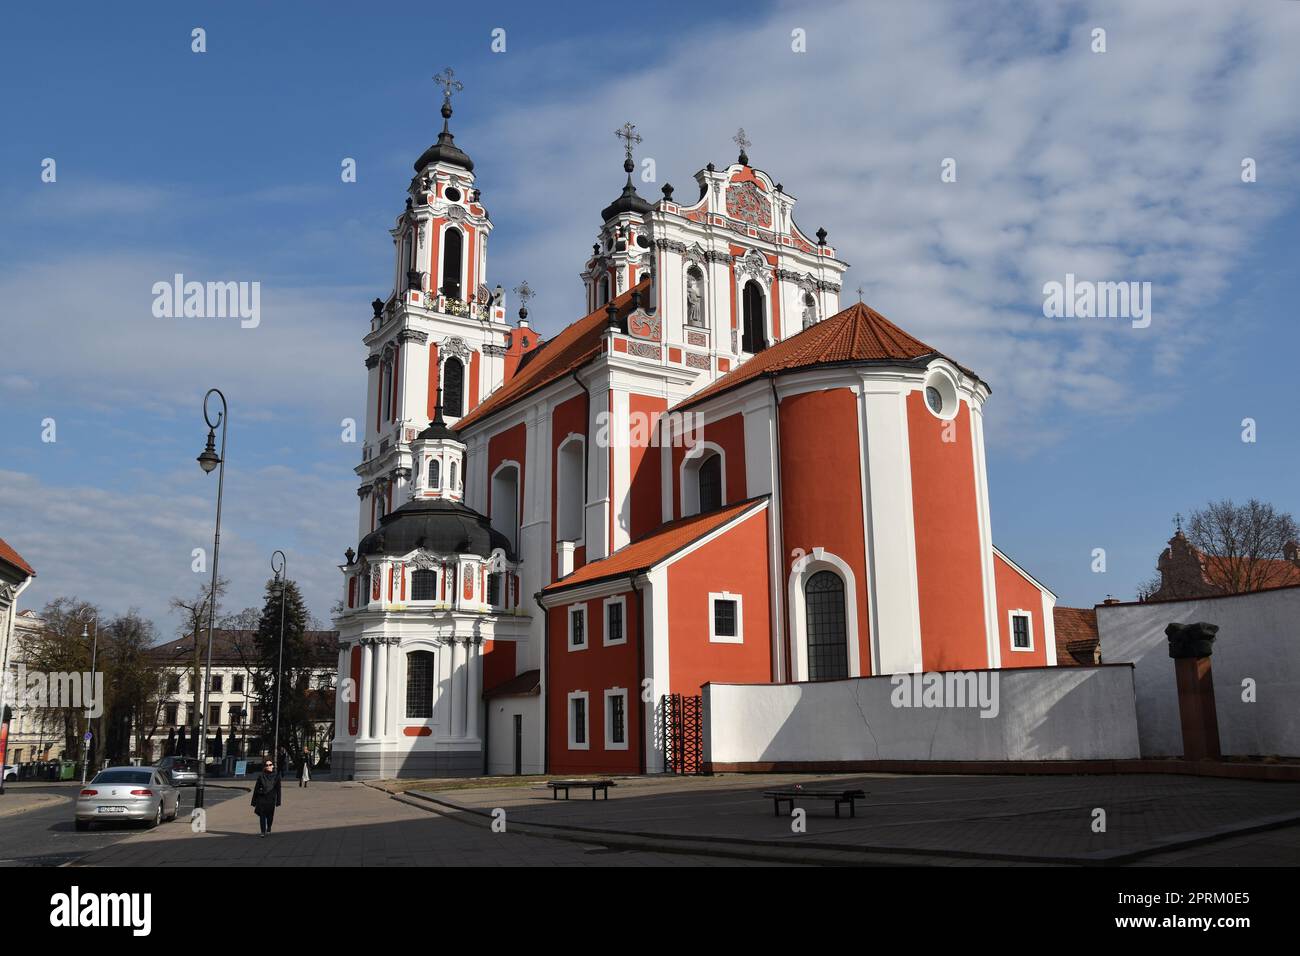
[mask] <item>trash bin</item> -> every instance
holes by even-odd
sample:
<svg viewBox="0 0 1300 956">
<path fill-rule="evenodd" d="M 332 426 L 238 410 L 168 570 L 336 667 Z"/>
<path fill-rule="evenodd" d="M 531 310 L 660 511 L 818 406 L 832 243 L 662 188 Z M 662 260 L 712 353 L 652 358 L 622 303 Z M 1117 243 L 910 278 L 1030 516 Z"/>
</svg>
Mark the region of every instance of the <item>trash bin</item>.
<svg viewBox="0 0 1300 956">
<path fill-rule="evenodd" d="M 73 780 L 77 778 L 77 763 L 73 761 L 65 761 L 60 762 L 58 766 L 59 770 L 58 779 L 64 781 Z"/>
</svg>

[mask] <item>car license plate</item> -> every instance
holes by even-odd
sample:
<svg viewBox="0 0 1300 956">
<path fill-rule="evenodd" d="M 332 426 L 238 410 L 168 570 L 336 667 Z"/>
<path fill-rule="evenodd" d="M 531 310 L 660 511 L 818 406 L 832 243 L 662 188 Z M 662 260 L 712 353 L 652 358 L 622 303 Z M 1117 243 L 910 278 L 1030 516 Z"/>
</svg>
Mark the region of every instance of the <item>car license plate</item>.
<svg viewBox="0 0 1300 956">
<path fill-rule="evenodd" d="M 120 813 L 126 811 L 126 807 L 116 806 L 99 806 L 96 812 L 103 813 Z"/>
</svg>

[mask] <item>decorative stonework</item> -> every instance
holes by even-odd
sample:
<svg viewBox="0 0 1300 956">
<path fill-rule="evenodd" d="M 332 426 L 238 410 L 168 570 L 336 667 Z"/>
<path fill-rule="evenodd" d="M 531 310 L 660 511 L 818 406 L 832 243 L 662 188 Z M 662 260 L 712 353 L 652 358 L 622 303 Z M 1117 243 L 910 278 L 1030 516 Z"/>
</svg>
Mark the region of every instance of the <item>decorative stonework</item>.
<svg viewBox="0 0 1300 956">
<path fill-rule="evenodd" d="M 398 331 L 397 338 L 398 343 L 414 342 L 421 345 L 427 344 L 428 338 L 428 333 L 409 328 Z"/>
<path fill-rule="evenodd" d="M 704 253 L 704 258 L 711 263 L 718 263 L 729 264 L 736 260 L 730 253 L 710 250 Z"/>
<path fill-rule="evenodd" d="M 660 346 L 646 342 L 630 341 L 628 347 L 629 354 L 652 359 L 661 360 L 662 356 L 662 351 Z"/>
<path fill-rule="evenodd" d="M 454 356 L 468 365 L 471 355 L 471 350 L 462 338 L 455 336 L 449 336 L 439 344 L 439 358 L 440 362 L 447 356 Z"/>
<path fill-rule="evenodd" d="M 710 362 L 708 354 L 693 353 L 687 353 L 685 363 L 687 367 L 705 370 L 710 369 Z"/>
<path fill-rule="evenodd" d="M 490 344 L 486 344 L 481 347 L 481 351 L 485 356 L 502 357 L 506 355 L 508 350 L 505 346 Z"/>
<path fill-rule="evenodd" d="M 686 333 L 686 341 L 688 345 L 703 346 L 707 346 L 708 342 L 708 337 L 705 333 L 696 331 L 688 330 Z"/>
<path fill-rule="evenodd" d="M 730 218 L 765 228 L 770 228 L 772 224 L 771 204 L 754 182 L 741 182 L 728 187 L 726 193 L 726 212 Z"/>
<path fill-rule="evenodd" d="M 657 316 L 651 316 L 644 313 L 634 313 L 628 317 L 628 329 L 629 335 L 635 338 L 657 341 L 661 340 L 661 319 Z"/>
<path fill-rule="evenodd" d="M 365 367 L 368 369 L 372 369 L 378 366 L 380 359 L 379 354 L 371 354 L 366 357 L 365 362 Z"/>
<path fill-rule="evenodd" d="M 756 249 L 751 249 L 742 259 L 737 262 L 737 273 L 741 276 L 749 276 L 764 283 L 770 281 L 772 270 L 763 254 Z"/>
<path fill-rule="evenodd" d="M 659 239 L 654 243 L 659 249 L 685 255 L 689 254 L 686 244 L 680 241 L 667 239 Z"/>
</svg>

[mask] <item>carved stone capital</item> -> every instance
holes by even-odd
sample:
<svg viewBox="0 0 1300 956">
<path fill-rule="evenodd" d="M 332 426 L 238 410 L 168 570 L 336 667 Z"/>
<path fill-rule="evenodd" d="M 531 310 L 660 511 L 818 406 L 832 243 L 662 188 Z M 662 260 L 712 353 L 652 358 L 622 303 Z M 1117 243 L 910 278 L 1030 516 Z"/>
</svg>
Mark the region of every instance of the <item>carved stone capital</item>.
<svg viewBox="0 0 1300 956">
<path fill-rule="evenodd" d="M 378 366 L 380 359 L 379 354 L 369 354 L 365 360 L 365 367 L 368 369 L 372 369 Z"/>
<path fill-rule="evenodd" d="M 421 345 L 427 344 L 428 338 L 428 333 L 410 328 L 398 331 L 397 338 L 398 343 L 414 342 Z"/>
</svg>

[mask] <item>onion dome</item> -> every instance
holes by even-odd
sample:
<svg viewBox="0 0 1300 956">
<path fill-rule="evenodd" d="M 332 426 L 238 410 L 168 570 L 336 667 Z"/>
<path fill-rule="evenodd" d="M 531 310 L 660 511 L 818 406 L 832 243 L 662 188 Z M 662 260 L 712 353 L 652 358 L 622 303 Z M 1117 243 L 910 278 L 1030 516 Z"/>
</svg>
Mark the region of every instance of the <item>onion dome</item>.
<svg viewBox="0 0 1300 956">
<path fill-rule="evenodd" d="M 449 120 L 453 113 L 450 98 L 451 90 L 461 88 L 459 83 L 448 77 L 445 83 L 447 87 L 440 113 L 444 120 L 443 128 L 435 143 L 425 150 L 413 167 L 419 173 L 427 166 L 434 163 L 443 163 L 461 167 L 470 172 L 474 170 L 474 164 L 470 157 L 454 143 L 454 138 L 449 129 Z M 445 72 L 450 74 L 450 69 Z"/>
<path fill-rule="evenodd" d="M 513 550 L 506 536 L 492 528 L 489 519 L 459 502 L 438 498 L 415 498 L 381 518 L 380 527 L 363 537 L 358 547 L 360 556 L 403 555 L 420 548 L 439 554 L 472 554 L 488 559 L 495 550 L 501 549 L 510 560 L 514 560 Z"/>
</svg>

